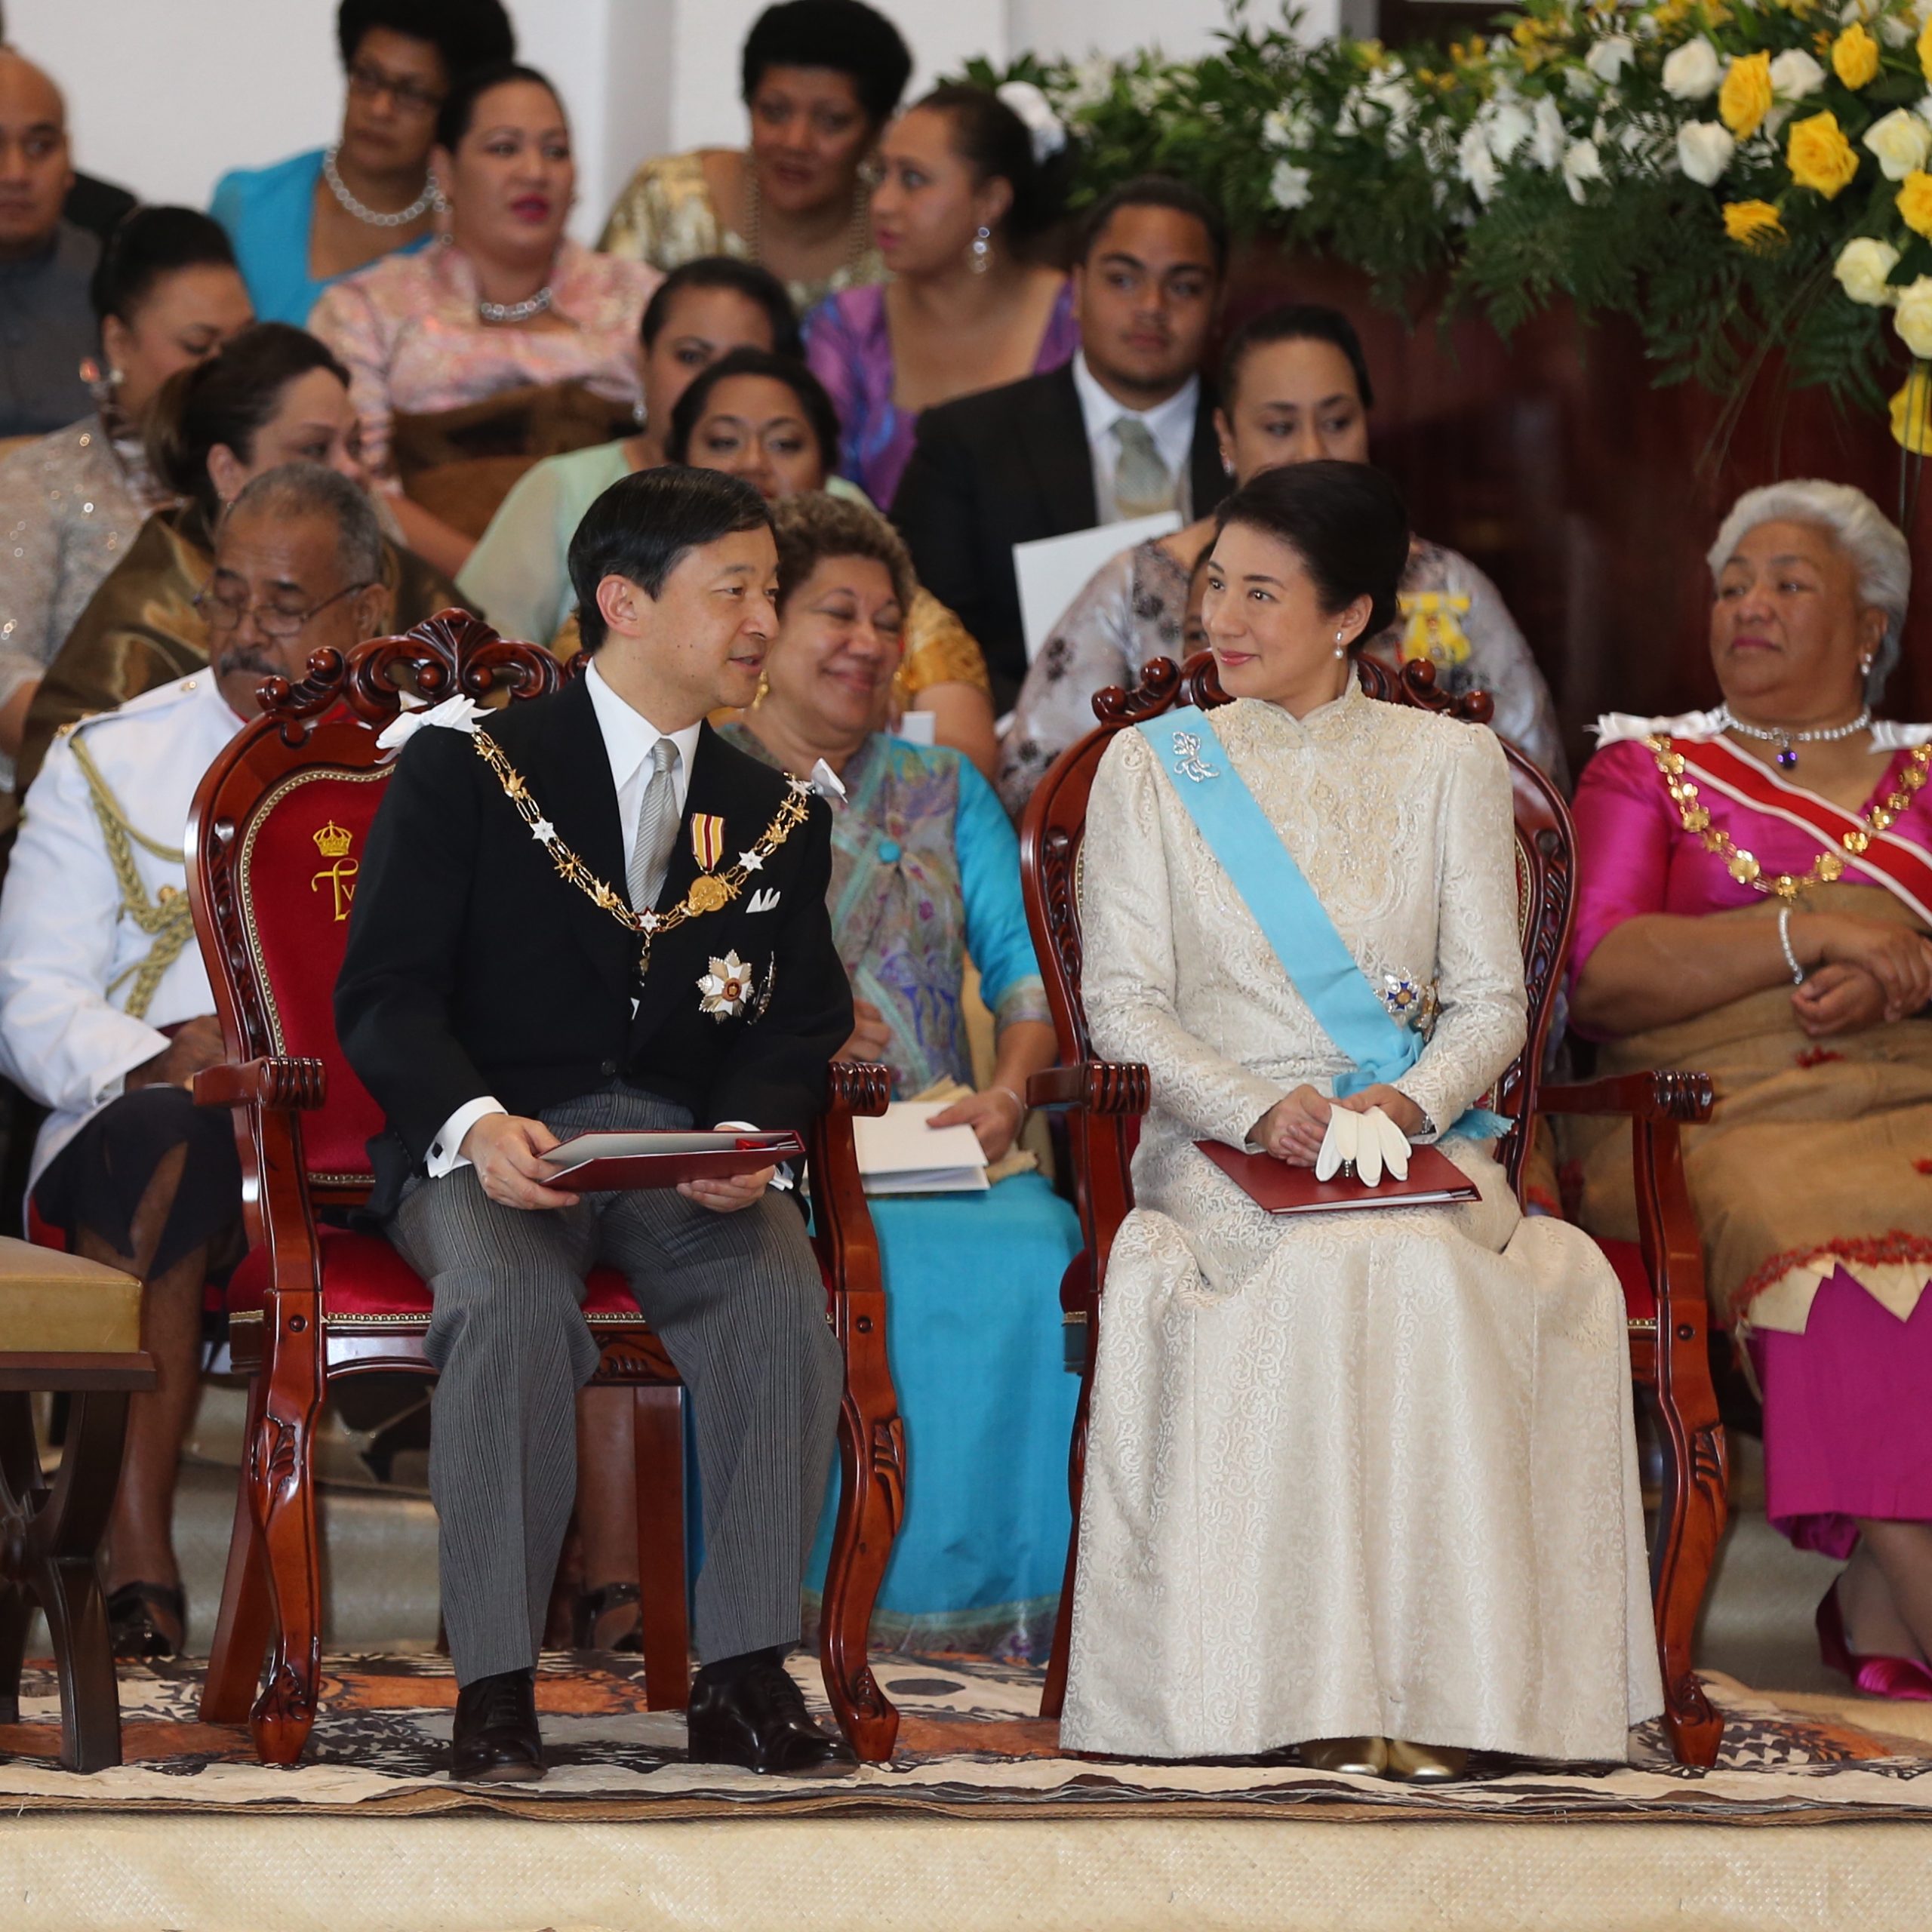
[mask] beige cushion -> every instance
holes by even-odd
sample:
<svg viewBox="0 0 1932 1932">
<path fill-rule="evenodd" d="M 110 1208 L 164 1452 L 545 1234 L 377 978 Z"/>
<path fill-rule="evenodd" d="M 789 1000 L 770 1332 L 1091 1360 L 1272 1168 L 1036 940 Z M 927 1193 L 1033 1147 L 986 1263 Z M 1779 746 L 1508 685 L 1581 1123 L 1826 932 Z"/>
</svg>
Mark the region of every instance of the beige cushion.
<svg viewBox="0 0 1932 1932">
<path fill-rule="evenodd" d="M 64 1253 L 11 1238 L 0 1238 L 0 1357 L 10 1353 L 131 1353 L 140 1349 L 142 1285 L 138 1280 L 117 1270 Z"/>
</svg>

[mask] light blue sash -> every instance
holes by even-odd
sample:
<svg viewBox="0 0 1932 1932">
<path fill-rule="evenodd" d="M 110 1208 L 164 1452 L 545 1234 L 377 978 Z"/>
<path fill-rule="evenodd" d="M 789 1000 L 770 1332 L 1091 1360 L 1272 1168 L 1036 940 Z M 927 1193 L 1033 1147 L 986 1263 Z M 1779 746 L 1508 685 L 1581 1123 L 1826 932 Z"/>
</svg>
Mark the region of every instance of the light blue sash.
<svg viewBox="0 0 1932 1932">
<path fill-rule="evenodd" d="M 1423 1044 L 1418 1032 L 1399 1023 L 1383 1005 L 1284 842 L 1238 773 L 1204 712 L 1188 706 L 1139 724 L 1192 820 L 1274 951 L 1294 986 L 1334 1044 L 1356 1064 L 1333 1082 L 1337 1095 L 1348 1096 L 1372 1084 L 1394 1083 L 1419 1060 Z M 1485 1109 L 1472 1107 L 1450 1130 L 1468 1137 L 1491 1140 L 1507 1131 L 1511 1122 Z"/>
</svg>

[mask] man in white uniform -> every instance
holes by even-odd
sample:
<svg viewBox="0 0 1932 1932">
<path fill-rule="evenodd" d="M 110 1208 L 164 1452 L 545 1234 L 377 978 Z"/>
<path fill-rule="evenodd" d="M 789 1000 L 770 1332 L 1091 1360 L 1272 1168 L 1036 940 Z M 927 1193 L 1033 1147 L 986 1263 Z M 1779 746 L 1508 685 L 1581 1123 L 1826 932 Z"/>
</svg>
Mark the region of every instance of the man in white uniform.
<svg viewBox="0 0 1932 1932">
<path fill-rule="evenodd" d="M 268 675 L 300 678 L 312 653 L 383 634 L 389 618 L 380 526 L 367 494 L 340 475 L 310 463 L 271 470 L 242 491 L 223 520 L 204 605 L 211 645 L 210 666 L 72 726 L 56 741 L 26 798 L 22 828 L 0 898 L 0 1069 L 51 1112 L 34 1150 L 30 1195 L 41 1218 L 64 1232 L 73 1251 L 136 1274 L 146 1283 L 143 1340 L 157 1362 L 157 1388 L 132 1400 L 123 1475 L 109 1531 L 106 1580 L 117 1655 L 164 1657 L 180 1648 L 185 1617 L 171 1532 L 177 1466 L 197 1386 L 204 1285 L 242 1252 L 240 1174 L 229 1112 L 196 1108 L 189 1091 L 195 1073 L 223 1057 L 223 1041 L 189 911 L 183 841 L 194 791 L 214 756 L 257 712 L 255 691 Z"/>
</svg>

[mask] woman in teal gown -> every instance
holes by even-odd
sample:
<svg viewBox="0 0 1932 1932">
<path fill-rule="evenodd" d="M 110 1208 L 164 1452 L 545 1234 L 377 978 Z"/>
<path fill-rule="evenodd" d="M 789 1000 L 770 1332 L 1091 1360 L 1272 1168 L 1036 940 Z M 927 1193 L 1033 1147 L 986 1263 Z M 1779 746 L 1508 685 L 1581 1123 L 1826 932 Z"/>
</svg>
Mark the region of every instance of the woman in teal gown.
<svg viewBox="0 0 1932 1932">
<path fill-rule="evenodd" d="M 889 1064 L 897 1100 L 948 1081 L 974 1085 L 964 992 L 969 957 L 995 1031 L 992 1077 L 935 1121 L 972 1125 L 994 1173 L 1007 1161 L 1023 1120 L 1026 1079 L 1052 1061 L 1054 1037 L 1021 903 L 1017 838 L 991 787 L 958 752 L 907 743 L 879 731 L 901 648 L 900 617 L 913 585 L 910 563 L 897 535 L 869 506 L 814 494 L 776 504 L 783 593 L 758 703 L 725 734 L 741 748 L 804 776 L 822 758 L 844 789 L 835 803 L 832 921 L 854 990 L 859 1025 L 843 1056 Z M 986 1192 L 872 1198 L 888 1303 L 888 1350 L 909 1443 L 908 1509 L 880 1597 L 873 1641 L 909 1651 L 1043 1655 L 1049 1641 L 1070 1528 L 1064 1471 L 1078 1386 L 1063 1368 L 1058 1284 L 1081 1243 L 1075 1215 L 1037 1171 L 998 1178 Z M 812 1575 L 822 1580 L 833 1516 L 826 1510 Z"/>
</svg>

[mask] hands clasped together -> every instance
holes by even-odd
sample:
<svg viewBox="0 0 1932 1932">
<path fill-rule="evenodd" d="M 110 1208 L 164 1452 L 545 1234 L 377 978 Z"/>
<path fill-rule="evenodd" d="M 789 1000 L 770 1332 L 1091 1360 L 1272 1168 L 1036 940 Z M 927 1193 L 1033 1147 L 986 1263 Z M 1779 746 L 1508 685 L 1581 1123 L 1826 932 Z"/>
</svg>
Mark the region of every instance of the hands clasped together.
<svg viewBox="0 0 1932 1932">
<path fill-rule="evenodd" d="M 1909 1017 L 1932 1002 L 1932 943 L 1910 927 L 1832 913 L 1806 918 L 1804 931 L 1793 920 L 1794 936 L 1817 962 L 1791 996 L 1793 1011 L 1801 1029 L 1814 1039 Z"/>
<path fill-rule="evenodd" d="M 1291 1091 L 1256 1123 L 1248 1137 L 1255 1146 L 1288 1164 L 1315 1168 L 1318 1179 L 1331 1179 L 1345 1160 L 1354 1162 L 1359 1177 L 1371 1186 L 1379 1181 L 1385 1168 L 1398 1179 L 1406 1178 L 1410 1140 L 1425 1128 L 1427 1116 L 1417 1104 L 1392 1084 L 1375 1084 L 1350 1097 L 1329 1099 L 1306 1083 Z"/>
</svg>

